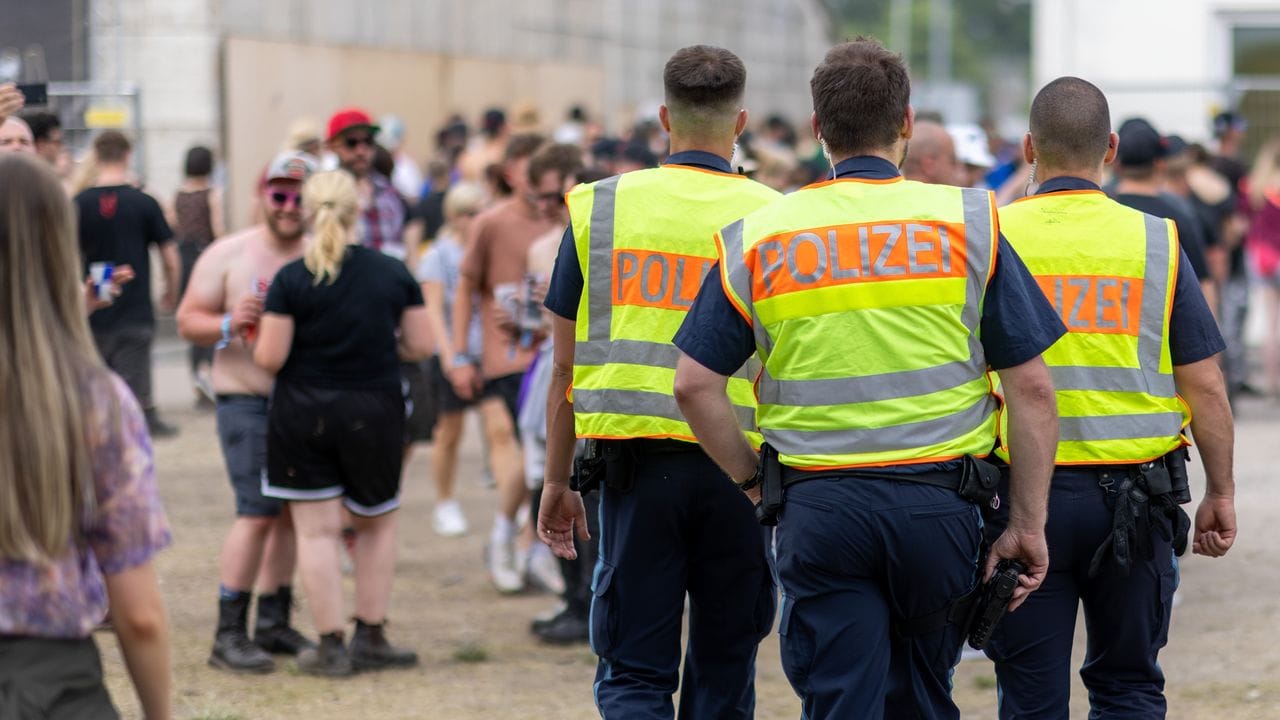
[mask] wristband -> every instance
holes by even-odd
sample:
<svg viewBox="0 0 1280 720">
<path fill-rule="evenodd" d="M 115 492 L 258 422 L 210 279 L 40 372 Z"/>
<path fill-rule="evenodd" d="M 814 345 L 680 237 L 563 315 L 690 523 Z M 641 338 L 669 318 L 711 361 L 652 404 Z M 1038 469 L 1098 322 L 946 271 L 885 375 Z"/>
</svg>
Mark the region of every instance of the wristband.
<svg viewBox="0 0 1280 720">
<path fill-rule="evenodd" d="M 735 485 L 741 490 L 745 492 L 753 489 L 760 485 L 762 480 L 761 475 L 761 469 L 758 464 L 752 475 L 740 483 L 735 481 Z"/>
<path fill-rule="evenodd" d="M 228 313 L 223 316 L 221 323 L 221 340 L 214 346 L 217 351 L 225 348 L 231 343 L 231 330 L 232 314 Z"/>
</svg>

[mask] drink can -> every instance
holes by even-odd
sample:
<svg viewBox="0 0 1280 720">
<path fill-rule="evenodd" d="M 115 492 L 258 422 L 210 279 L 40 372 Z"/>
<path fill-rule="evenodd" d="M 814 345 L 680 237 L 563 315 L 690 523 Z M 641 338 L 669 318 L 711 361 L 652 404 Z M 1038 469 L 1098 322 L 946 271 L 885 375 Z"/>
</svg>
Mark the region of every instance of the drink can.
<svg viewBox="0 0 1280 720">
<path fill-rule="evenodd" d="M 113 299 L 114 284 L 112 280 L 114 267 L 112 262 L 94 262 L 89 265 L 90 278 L 96 298 L 101 301 L 109 301 Z"/>
</svg>

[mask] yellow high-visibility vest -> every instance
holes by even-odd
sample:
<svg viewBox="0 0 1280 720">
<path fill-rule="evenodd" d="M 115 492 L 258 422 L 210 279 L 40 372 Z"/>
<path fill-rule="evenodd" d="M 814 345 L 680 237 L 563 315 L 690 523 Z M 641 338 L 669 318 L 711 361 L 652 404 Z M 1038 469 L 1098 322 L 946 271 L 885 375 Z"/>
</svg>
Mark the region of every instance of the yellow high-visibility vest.
<svg viewBox="0 0 1280 720">
<path fill-rule="evenodd" d="M 1180 255 L 1174 221 L 1154 217 L 1115 202 L 1098 190 L 1047 193 L 1019 200 L 999 211 L 1001 229 L 1061 316 L 1069 332 L 1043 354 L 1054 381 L 1058 405 L 1060 438 L 1056 456 L 1056 464 L 1141 463 L 1157 458 L 1187 443 L 1181 432 L 1190 420 L 1189 409 L 1176 393 L 1169 344 L 1169 320 Z M 997 452 L 1008 460 L 1007 447 Z"/>
<path fill-rule="evenodd" d="M 982 301 L 994 266 L 997 241 L 994 200 L 991 192 L 895 180 L 840 179 L 804 188 L 725 228 L 718 237 L 725 285 L 734 304 L 752 325 L 763 370 L 758 385 L 757 424 L 784 464 L 803 469 L 898 465 L 953 459 L 968 454 L 988 456 L 996 442 L 998 400 L 987 377 L 987 363 L 978 335 Z"/>
<path fill-rule="evenodd" d="M 572 392 L 577 436 L 593 438 L 666 438 L 697 442 L 674 398 L 674 374 L 680 351 L 671 343 L 716 259 L 714 237 L 716 230 L 779 197 L 778 192 L 744 177 L 677 165 L 665 165 L 657 168 L 632 172 L 575 188 L 567 198 L 584 287 L 578 310 Z M 759 446 L 759 437 L 755 430 L 755 402 L 751 385 L 759 364 L 750 362 L 729 379 L 728 390 L 741 429 Z"/>
</svg>

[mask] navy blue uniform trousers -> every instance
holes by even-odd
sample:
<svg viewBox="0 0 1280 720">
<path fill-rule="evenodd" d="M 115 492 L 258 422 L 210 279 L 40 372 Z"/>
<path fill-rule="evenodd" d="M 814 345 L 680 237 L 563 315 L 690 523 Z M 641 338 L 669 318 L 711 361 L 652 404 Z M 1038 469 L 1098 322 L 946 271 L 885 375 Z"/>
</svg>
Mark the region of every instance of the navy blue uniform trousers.
<svg viewBox="0 0 1280 720">
<path fill-rule="evenodd" d="M 691 452 L 642 455 L 636 463 L 634 487 L 626 493 L 607 487 L 601 488 L 599 557 L 594 576 L 590 628 L 591 647 L 600 656 L 595 683 L 595 700 L 603 718 L 633 720 L 674 717 L 672 697 L 680 684 L 681 630 L 686 594 L 689 601 L 689 625 L 678 717 L 693 720 L 752 718 L 755 712 L 754 680 L 757 645 L 770 631 L 775 610 L 775 591 L 766 553 L 766 530 L 756 522 L 751 502 L 700 449 Z"/>
<path fill-rule="evenodd" d="M 973 589 L 978 579 L 978 560 L 982 538 L 982 522 L 977 506 L 961 499 L 954 491 L 923 484 L 855 476 L 810 479 L 788 487 L 775 538 L 776 565 L 782 592 L 780 628 L 783 669 L 802 702 L 806 720 L 957 719 L 961 716 L 951 699 L 951 672 L 958 661 L 963 638 L 958 627 L 947 624 L 929 633 L 899 633 L 898 622 L 922 618 L 945 608 Z"/>
<path fill-rule="evenodd" d="M 1051 564 L 1045 581 L 1014 613 L 1007 615 L 995 629 L 986 652 L 995 661 L 1000 697 L 999 716 L 1002 720 L 1067 719 L 1069 715 L 1071 653 L 1078 608 L 1082 602 L 1087 632 L 1087 656 L 1079 674 L 1089 692 L 1090 720 L 1149 719 L 1165 717 L 1164 678 L 1156 653 L 1166 644 L 1172 599 L 1179 580 L 1170 542 L 1152 530 L 1153 557 L 1149 560 L 1135 557 L 1129 575 L 1124 577 L 1109 558 L 1096 578 L 1087 577 L 1091 560 L 1112 529 L 1112 514 L 1099 481 L 1118 480 L 1115 471 L 1058 467 L 1052 481 L 1046 532 Z M 989 532 L 1000 533 L 1008 516 L 991 521 Z M 1168 519 L 1155 513 L 1151 521 L 1169 527 Z"/>
</svg>

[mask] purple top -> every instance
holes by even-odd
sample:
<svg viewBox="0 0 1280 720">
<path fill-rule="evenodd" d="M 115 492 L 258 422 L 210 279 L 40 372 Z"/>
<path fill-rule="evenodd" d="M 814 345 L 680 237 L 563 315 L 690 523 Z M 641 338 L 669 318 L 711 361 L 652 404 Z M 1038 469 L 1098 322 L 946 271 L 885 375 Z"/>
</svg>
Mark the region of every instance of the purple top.
<svg viewBox="0 0 1280 720">
<path fill-rule="evenodd" d="M 145 419 L 130 391 L 117 375 L 109 374 L 109 381 L 91 382 L 87 412 L 88 432 L 97 506 L 68 554 L 53 564 L 44 566 L 0 558 L 0 634 L 55 638 L 86 638 L 105 616 L 108 606 L 104 577 L 142 565 L 172 540 L 156 486 L 151 443 Z M 119 427 L 112 427 L 108 411 L 112 394 L 117 398 L 120 409 Z"/>
</svg>

